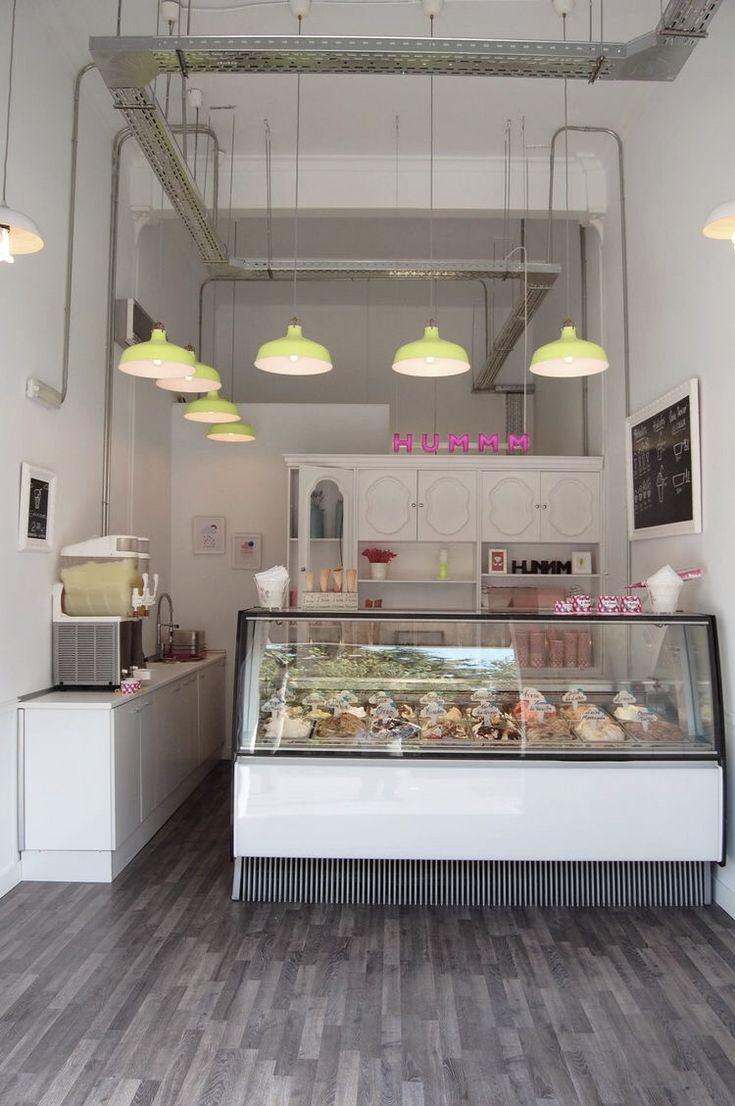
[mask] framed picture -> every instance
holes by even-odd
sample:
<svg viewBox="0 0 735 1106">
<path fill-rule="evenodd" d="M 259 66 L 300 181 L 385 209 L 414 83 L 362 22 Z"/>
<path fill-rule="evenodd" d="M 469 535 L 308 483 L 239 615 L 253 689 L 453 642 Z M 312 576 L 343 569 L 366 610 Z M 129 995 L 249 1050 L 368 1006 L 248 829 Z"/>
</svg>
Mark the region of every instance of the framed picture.
<svg viewBox="0 0 735 1106">
<path fill-rule="evenodd" d="M 23 551 L 33 550 L 42 551 L 51 551 L 53 541 L 56 477 L 54 473 L 28 462 L 22 462 L 19 504 L 18 539 L 18 548 Z"/>
<path fill-rule="evenodd" d="M 488 574 L 496 574 L 503 575 L 507 574 L 507 550 L 500 548 L 491 548 L 488 552 Z"/>
<path fill-rule="evenodd" d="M 631 540 L 702 532 L 698 380 L 693 378 L 626 418 L 626 453 L 628 532 Z"/>
<path fill-rule="evenodd" d="M 192 548 L 194 554 L 223 554 L 225 550 L 225 518 L 220 516 L 195 516 L 192 521 Z"/>
<path fill-rule="evenodd" d="M 232 537 L 232 569 L 258 570 L 261 566 L 261 535 L 249 533 L 234 533 Z"/>
<path fill-rule="evenodd" d="M 592 559 L 591 552 L 585 551 L 573 551 L 571 555 L 571 571 L 573 575 L 590 575 L 592 571 Z"/>
</svg>

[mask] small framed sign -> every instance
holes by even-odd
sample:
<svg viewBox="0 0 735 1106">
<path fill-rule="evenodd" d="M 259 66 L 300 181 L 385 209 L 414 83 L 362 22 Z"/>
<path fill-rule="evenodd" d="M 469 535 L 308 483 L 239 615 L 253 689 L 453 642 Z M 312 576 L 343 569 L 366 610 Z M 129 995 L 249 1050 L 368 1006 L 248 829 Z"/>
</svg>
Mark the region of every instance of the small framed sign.
<svg viewBox="0 0 735 1106">
<path fill-rule="evenodd" d="M 507 551 L 503 548 L 491 548 L 488 552 L 488 574 L 494 574 L 503 575 L 507 574 Z"/>
<path fill-rule="evenodd" d="M 571 570 L 573 575 L 591 575 L 592 571 L 592 560 L 591 553 L 587 551 L 573 551 L 571 557 Z"/>
<path fill-rule="evenodd" d="M 225 550 L 225 518 L 221 516 L 195 516 L 192 521 L 192 548 L 194 554 L 223 554 Z"/>
<path fill-rule="evenodd" d="M 18 537 L 18 548 L 23 551 L 31 550 L 44 551 L 52 551 L 54 524 L 56 478 L 54 473 L 28 462 L 22 462 L 19 508 Z"/>
<path fill-rule="evenodd" d="M 234 533 L 232 537 L 232 569 L 258 570 L 261 566 L 261 535 L 249 533 Z"/>
<path fill-rule="evenodd" d="M 626 421 L 626 458 L 628 501 L 628 532 L 631 540 L 702 532 L 698 381 L 693 378 L 631 415 Z"/>
</svg>

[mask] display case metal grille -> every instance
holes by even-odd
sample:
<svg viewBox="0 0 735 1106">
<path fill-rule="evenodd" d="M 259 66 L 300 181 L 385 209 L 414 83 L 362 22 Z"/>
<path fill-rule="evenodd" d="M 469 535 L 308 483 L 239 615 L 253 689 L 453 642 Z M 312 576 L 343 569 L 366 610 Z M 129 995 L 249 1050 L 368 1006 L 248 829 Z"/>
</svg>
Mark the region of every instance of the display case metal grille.
<svg viewBox="0 0 735 1106">
<path fill-rule="evenodd" d="M 336 858 L 237 857 L 235 861 L 232 898 L 244 902 L 286 902 L 420 906 L 524 907 L 651 907 L 704 905 L 711 902 L 711 864 L 693 861 L 618 861 L 547 861 Z"/>
</svg>

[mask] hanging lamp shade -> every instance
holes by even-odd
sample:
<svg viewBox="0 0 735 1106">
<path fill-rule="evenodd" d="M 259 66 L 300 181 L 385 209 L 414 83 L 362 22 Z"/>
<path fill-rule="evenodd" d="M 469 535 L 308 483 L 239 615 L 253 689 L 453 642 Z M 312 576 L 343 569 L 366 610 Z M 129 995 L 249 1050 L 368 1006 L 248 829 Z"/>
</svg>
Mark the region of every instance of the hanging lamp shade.
<svg viewBox="0 0 735 1106">
<path fill-rule="evenodd" d="M 15 255 L 19 255 L 37 252 L 43 248 L 44 241 L 39 229 L 35 223 L 30 217 L 7 206 L 0 204 L 0 261 L 12 263 Z"/>
<path fill-rule="evenodd" d="M 249 442 L 255 440 L 256 435 L 251 425 L 238 421 L 236 422 L 224 422 L 213 424 L 207 434 L 207 437 L 212 440 L 227 442 Z"/>
<path fill-rule="evenodd" d="M 237 406 L 232 402 L 218 396 L 217 391 L 211 390 L 203 397 L 189 402 L 186 406 L 184 417 L 191 421 L 214 424 L 221 423 L 232 423 L 239 422 L 240 418 Z"/>
<path fill-rule="evenodd" d="M 462 374 L 470 370 L 470 362 L 466 351 L 458 344 L 441 338 L 438 328 L 432 319 L 426 326 L 422 338 L 405 344 L 398 349 L 395 355 L 392 367 L 395 372 L 416 377 L 448 377 Z"/>
<path fill-rule="evenodd" d="M 610 366 L 603 346 L 577 337 L 576 329 L 571 320 L 566 320 L 561 330 L 560 339 L 539 347 L 532 355 L 530 371 L 537 375 L 551 377 L 566 378 L 593 375 L 605 370 Z"/>
<path fill-rule="evenodd" d="M 333 367 L 330 354 L 327 348 L 319 343 L 303 336 L 302 329 L 298 319 L 294 318 L 289 323 L 284 337 L 266 342 L 259 348 L 254 364 L 257 368 L 267 372 L 284 375 L 315 375 L 329 372 Z"/>
<path fill-rule="evenodd" d="M 735 247 L 735 200 L 729 200 L 715 208 L 708 216 L 702 229 L 703 235 L 711 239 L 731 240 Z"/>
<path fill-rule="evenodd" d="M 199 361 L 195 360 L 191 370 L 181 377 L 156 379 L 156 384 L 159 388 L 180 393 L 201 393 L 218 391 L 222 386 L 219 374 L 214 368 Z"/>
<path fill-rule="evenodd" d="M 123 372 L 137 377 L 153 379 L 180 378 L 194 365 L 195 357 L 193 351 L 169 342 L 163 324 L 155 323 L 149 341 L 133 344 L 122 353 L 118 367 Z"/>
</svg>

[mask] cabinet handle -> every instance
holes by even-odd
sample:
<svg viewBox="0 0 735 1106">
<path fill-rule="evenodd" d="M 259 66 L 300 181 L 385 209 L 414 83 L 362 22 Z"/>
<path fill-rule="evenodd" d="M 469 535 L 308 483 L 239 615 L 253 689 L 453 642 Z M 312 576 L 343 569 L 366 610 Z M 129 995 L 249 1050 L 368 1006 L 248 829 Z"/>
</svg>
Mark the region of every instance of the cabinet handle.
<svg viewBox="0 0 735 1106">
<path fill-rule="evenodd" d="M 548 504 L 545 503 L 541 505 L 542 507 L 542 509 L 547 510 L 548 508 Z"/>
<path fill-rule="evenodd" d="M 423 508 L 425 506 L 424 503 L 420 502 L 419 501 L 418 506 L 419 508 Z"/>
<path fill-rule="evenodd" d="M 537 503 L 535 504 L 534 505 L 535 509 L 539 510 L 540 509 L 540 505 L 541 504 Z"/>
<path fill-rule="evenodd" d="M 410 503 L 410 505 L 411 508 L 415 508 L 417 507 L 417 503 L 415 502 Z"/>
</svg>

